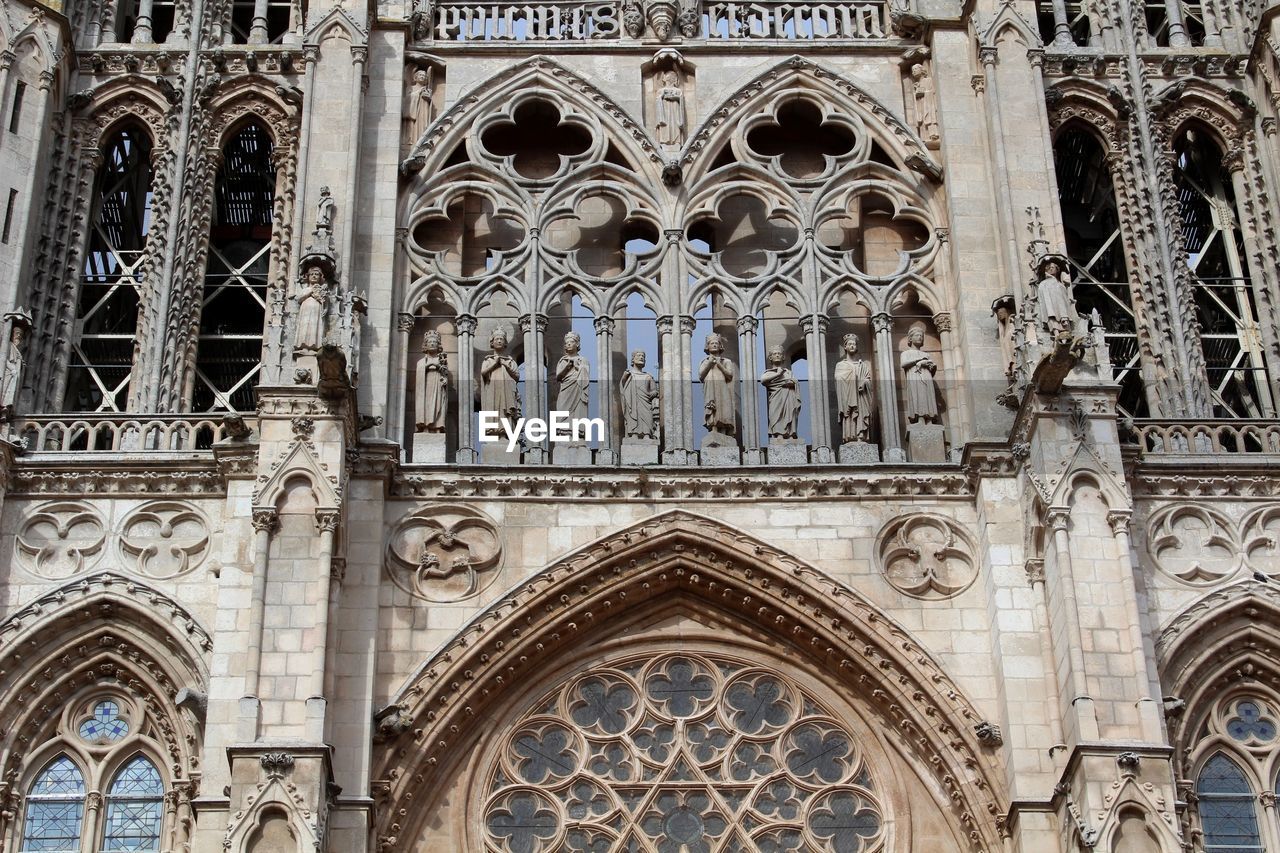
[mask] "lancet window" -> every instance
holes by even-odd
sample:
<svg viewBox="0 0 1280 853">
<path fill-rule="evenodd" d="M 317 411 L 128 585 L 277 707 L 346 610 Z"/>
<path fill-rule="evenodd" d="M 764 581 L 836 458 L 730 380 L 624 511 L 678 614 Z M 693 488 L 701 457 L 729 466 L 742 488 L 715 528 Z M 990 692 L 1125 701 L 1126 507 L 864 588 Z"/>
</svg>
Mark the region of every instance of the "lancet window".
<svg viewBox="0 0 1280 853">
<path fill-rule="evenodd" d="M 1275 417 L 1276 411 L 1262 342 L 1253 276 L 1249 266 L 1232 177 L 1224 167 L 1222 149 L 1201 127 L 1185 128 L 1174 141 L 1175 171 L 1182 218 L 1180 225 L 1186 252 L 1185 261 L 1192 275 L 1203 350 L 1216 416 L 1233 418 Z"/>
<path fill-rule="evenodd" d="M 251 121 L 231 137 L 225 147 L 214 190 L 213 217 L 209 237 L 208 258 L 200 310 L 199 339 L 194 373 L 187 395 L 195 411 L 225 410 L 245 411 L 254 409 L 253 387 L 257 384 L 261 365 L 276 182 L 272 141 L 264 126 Z"/>
<path fill-rule="evenodd" d="M 148 260 L 147 242 L 151 224 L 152 184 L 151 143 L 145 132 L 133 124 L 115 131 L 102 146 L 103 161 L 98 171 L 90 214 L 88 244 L 81 276 L 64 408 L 69 411 L 122 411 L 126 408 L 135 357 L 138 312 L 142 293 L 144 268 Z"/>
<path fill-rule="evenodd" d="M 122 696 L 99 694 L 66 710 L 60 718 L 56 739 L 45 747 L 46 758 L 27 784 L 17 849 L 22 853 L 42 851 L 72 851 L 94 853 L 122 850 L 159 853 L 165 821 L 164 798 L 166 787 L 146 713 L 138 703 Z"/>
<path fill-rule="evenodd" d="M 1059 198 L 1078 313 L 1087 319 L 1096 310 L 1104 330 L 1114 377 L 1121 388 L 1118 403 L 1121 412 L 1131 417 L 1145 417 L 1147 406 L 1141 372 L 1140 351 L 1120 219 L 1117 212 L 1115 191 L 1103 148 L 1090 132 L 1080 127 L 1068 126 L 1059 133 L 1053 145 Z"/>
</svg>

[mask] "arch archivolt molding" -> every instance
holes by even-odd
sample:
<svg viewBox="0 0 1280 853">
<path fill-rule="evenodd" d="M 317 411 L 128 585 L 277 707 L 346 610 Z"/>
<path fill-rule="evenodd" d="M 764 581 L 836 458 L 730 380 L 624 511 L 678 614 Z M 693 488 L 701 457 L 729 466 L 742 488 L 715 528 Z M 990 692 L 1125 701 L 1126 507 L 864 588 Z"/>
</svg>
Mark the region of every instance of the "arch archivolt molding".
<svg viewBox="0 0 1280 853">
<path fill-rule="evenodd" d="M 553 564 L 480 614 L 406 684 L 394 702 L 396 724 L 376 751 L 375 789 L 380 792 L 378 833 L 389 850 L 403 849 L 416 830 L 416 792 L 427 789 L 456 757 L 449 754 L 465 743 L 475 723 L 556 655 L 608 634 L 608 625 L 675 595 L 716 611 L 741 614 L 787 646 L 801 651 L 868 700 L 869 711 L 926 766 L 952 805 L 952 820 L 975 849 L 1000 850 L 992 816 L 1003 811 L 1001 789 L 993 760 L 983 753 L 973 729 L 982 718 L 960 689 L 925 650 L 870 602 L 808 565 L 722 523 L 683 511 L 672 511 L 610 536 Z"/>
</svg>

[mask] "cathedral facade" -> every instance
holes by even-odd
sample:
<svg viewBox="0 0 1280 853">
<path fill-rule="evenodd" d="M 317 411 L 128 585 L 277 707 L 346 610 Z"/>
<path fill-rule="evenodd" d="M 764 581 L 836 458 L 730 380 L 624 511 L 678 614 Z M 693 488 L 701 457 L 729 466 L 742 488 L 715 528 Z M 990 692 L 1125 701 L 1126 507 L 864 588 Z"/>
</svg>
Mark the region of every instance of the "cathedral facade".
<svg viewBox="0 0 1280 853">
<path fill-rule="evenodd" d="M 0 852 L 469 853 L 800 851 L 835 853 L 1213 853 L 1280 849 L 1280 158 L 1280 5 L 1271 0 L 343 0 L 2 0 L 0 31 Z"/>
</svg>

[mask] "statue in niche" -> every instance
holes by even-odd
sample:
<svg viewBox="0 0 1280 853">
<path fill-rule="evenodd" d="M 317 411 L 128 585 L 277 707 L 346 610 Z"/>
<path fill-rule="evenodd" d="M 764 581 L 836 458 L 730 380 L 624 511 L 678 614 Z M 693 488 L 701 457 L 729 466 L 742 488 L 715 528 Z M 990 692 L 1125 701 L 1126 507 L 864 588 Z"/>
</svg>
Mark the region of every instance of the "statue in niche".
<svg viewBox="0 0 1280 853">
<path fill-rule="evenodd" d="M 909 423 L 938 423 L 937 389 L 935 379 L 937 365 L 923 349 L 925 334 L 925 324 L 917 322 L 910 327 L 907 334 L 907 348 L 902 352 L 900 364 L 906 376 L 905 389 L 906 415 Z"/>
<path fill-rule="evenodd" d="M 919 134 L 923 140 L 929 143 L 939 142 L 940 138 L 935 85 L 927 69 L 923 64 L 918 63 L 911 66 L 916 121 Z"/>
<path fill-rule="evenodd" d="M 25 314 L 16 312 L 8 316 L 12 317 L 11 340 L 2 376 L 0 376 L 0 418 L 7 419 L 11 418 L 15 412 L 21 390 L 21 383 L 25 365 L 25 350 L 30 328 Z"/>
<path fill-rule="evenodd" d="M 655 125 L 657 141 L 661 145 L 680 146 L 685 142 L 685 111 L 684 96 L 678 72 L 674 69 L 669 69 L 660 73 L 658 80 L 659 85 L 656 98 Z"/>
<path fill-rule="evenodd" d="M 1037 284 L 1037 310 L 1040 326 L 1047 331 L 1050 337 L 1055 337 L 1064 332 L 1073 335 L 1080 320 L 1071 291 L 1071 283 L 1064 264 L 1057 256 L 1048 256 L 1041 261 L 1039 267 L 1040 279 Z"/>
<path fill-rule="evenodd" d="M 556 410 L 568 412 L 571 419 L 586 418 L 588 414 L 590 379 L 590 366 L 588 360 L 580 354 L 581 338 L 576 332 L 568 332 L 564 338 L 564 353 L 557 363 L 556 378 L 559 384 L 556 405 Z"/>
<path fill-rule="evenodd" d="M 839 417 L 842 430 L 841 444 L 855 442 L 868 443 L 875 409 L 875 401 L 870 363 L 857 358 L 858 340 L 854 334 L 848 334 L 843 337 L 841 345 L 843 356 L 836 366 L 835 375 Z"/>
<path fill-rule="evenodd" d="M 996 299 L 992 304 L 992 313 L 996 320 L 997 326 L 997 334 L 1001 356 L 1001 363 L 1005 377 L 1012 383 L 1015 373 L 1016 354 L 1014 313 L 1016 309 L 1014 299 L 1010 294 Z"/>
<path fill-rule="evenodd" d="M 624 426 L 624 435 L 628 438 L 656 439 L 659 392 L 656 380 L 644 370 L 647 354 L 642 350 L 637 350 L 632 353 L 630 366 L 621 379 L 621 398 Z"/>
<path fill-rule="evenodd" d="M 699 377 L 703 385 L 704 399 L 704 427 L 713 435 L 732 438 L 736 433 L 736 397 L 735 390 L 736 368 L 733 361 L 723 355 L 725 347 L 723 337 L 717 333 L 711 333 L 705 338 L 704 351 L 706 355 L 699 368 Z"/>
<path fill-rule="evenodd" d="M 295 349 L 305 351 L 318 351 L 324 342 L 326 321 L 329 299 L 329 283 L 324 268 L 316 263 L 306 268 L 303 279 L 303 289 L 301 293 L 297 317 L 295 340 Z"/>
<path fill-rule="evenodd" d="M 791 369 L 785 365 L 785 354 L 782 346 L 772 346 L 767 353 L 768 366 L 759 379 L 766 391 L 768 420 L 768 434 L 771 439 L 797 439 L 799 416 L 802 404 L 797 382 Z"/>
<path fill-rule="evenodd" d="M 449 373 L 447 366 L 447 356 L 443 351 L 441 337 L 437 330 L 426 331 L 423 341 L 423 356 L 418 365 L 416 377 L 415 432 L 444 433 L 448 405 Z"/>
<path fill-rule="evenodd" d="M 323 241 L 332 239 L 333 224 L 336 207 L 328 186 L 322 186 L 320 190 L 320 199 L 317 206 L 317 213 L 315 229 L 315 234 L 318 240 Z"/>
<path fill-rule="evenodd" d="M 406 141 L 412 147 L 433 119 L 432 88 L 431 71 L 420 68 L 414 71 L 406 102 L 403 120 L 406 126 Z"/>
<path fill-rule="evenodd" d="M 506 332 L 500 328 L 493 330 L 490 339 L 491 353 L 484 358 L 481 365 L 481 410 L 497 412 L 499 417 L 515 422 L 520 416 L 520 402 L 518 390 L 519 371 L 515 359 L 505 353 L 508 342 Z"/>
</svg>

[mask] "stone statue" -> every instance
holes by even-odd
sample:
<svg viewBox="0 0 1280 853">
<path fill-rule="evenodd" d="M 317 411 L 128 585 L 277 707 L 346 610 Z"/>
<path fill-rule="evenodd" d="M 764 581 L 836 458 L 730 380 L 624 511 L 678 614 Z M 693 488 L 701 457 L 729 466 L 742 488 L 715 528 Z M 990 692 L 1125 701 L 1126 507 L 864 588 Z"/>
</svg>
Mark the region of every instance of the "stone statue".
<svg viewBox="0 0 1280 853">
<path fill-rule="evenodd" d="M 322 266 L 314 264 L 306 268 L 303 280 L 304 288 L 300 296 L 295 337 L 295 350 L 316 351 L 323 345 L 326 329 L 326 320 L 329 298 L 329 289 L 327 277 Z"/>
<path fill-rule="evenodd" d="M 724 356 L 724 339 L 719 333 L 712 333 L 705 338 L 704 351 L 706 355 L 699 368 L 699 377 L 703 385 L 704 399 L 704 425 L 709 433 L 727 436 L 736 435 L 736 395 L 735 391 L 736 367 L 732 360 Z"/>
<path fill-rule="evenodd" d="M 900 364 L 906 376 L 905 381 L 906 415 L 909 423 L 938 423 L 937 389 L 934 376 L 938 365 L 923 351 L 925 324 L 917 322 L 910 327 L 907 334 L 907 349 L 902 352 Z"/>
<path fill-rule="evenodd" d="M 1037 285 L 1037 309 L 1039 324 L 1052 337 L 1056 337 L 1060 332 L 1065 331 L 1074 335 L 1079 319 L 1071 289 L 1071 284 L 1062 262 L 1055 256 L 1051 256 L 1041 261 L 1039 268 L 1040 279 Z"/>
<path fill-rule="evenodd" d="M 624 427 L 624 435 L 629 438 L 652 439 L 656 437 L 657 427 L 659 391 L 656 380 L 645 371 L 646 355 L 642 349 L 632 353 L 630 366 L 621 379 L 621 399 Z"/>
<path fill-rule="evenodd" d="M 318 203 L 315 229 L 314 233 L 318 243 L 323 244 L 332 240 L 333 224 L 336 207 L 328 186 L 322 186 L 320 190 L 320 199 Z"/>
<path fill-rule="evenodd" d="M 0 376 L 0 417 L 11 418 L 15 410 L 21 390 L 21 385 L 25 364 L 25 350 L 29 329 L 25 322 L 20 322 L 15 318 L 12 325 L 10 344 L 2 376 Z"/>
<path fill-rule="evenodd" d="M 835 366 L 835 376 L 838 406 L 838 416 L 842 427 L 841 443 L 859 442 L 868 443 L 875 409 L 875 400 L 870 363 L 856 357 L 858 350 L 858 341 L 856 335 L 848 334 L 843 337 L 841 347 L 844 356 Z"/>
<path fill-rule="evenodd" d="M 911 73 L 915 106 L 915 114 L 918 131 L 922 139 L 927 142 L 936 142 L 940 140 L 935 85 L 924 65 L 917 63 L 912 66 Z"/>
<path fill-rule="evenodd" d="M 443 352 L 441 337 L 437 330 L 426 331 L 423 341 L 423 356 L 418 365 L 416 377 L 415 432 L 444 433 L 448 404 L 449 374 L 447 366 L 447 355 Z"/>
<path fill-rule="evenodd" d="M 798 422 L 802 403 L 797 382 L 792 371 L 784 365 L 785 355 L 782 346 L 772 346 L 767 353 L 768 366 L 759 379 L 766 391 L 768 419 L 768 434 L 771 439 L 798 439 Z"/>
<path fill-rule="evenodd" d="M 407 97 L 404 115 L 407 141 L 410 146 L 414 145 L 431 121 L 433 116 L 431 71 L 424 69 L 418 69 L 414 73 Z"/>
<path fill-rule="evenodd" d="M 588 360 L 580 354 L 581 337 L 575 332 L 568 332 L 564 338 L 564 353 L 557 363 L 556 376 L 559 385 L 555 410 L 568 412 L 571 419 L 588 417 L 590 378 L 590 366 Z"/>
<path fill-rule="evenodd" d="M 685 142 L 685 112 L 684 97 L 677 70 L 672 69 L 660 73 L 655 112 L 655 127 L 658 144 L 678 146 Z"/>
<path fill-rule="evenodd" d="M 995 300 L 992 304 L 992 312 L 995 317 L 997 325 L 997 333 L 1001 356 L 1001 365 L 1005 376 L 1011 383 L 1014 379 L 1015 373 L 1016 354 L 1014 313 L 1016 309 L 1013 296 L 1006 295 Z"/>
<path fill-rule="evenodd" d="M 645 27 L 645 21 L 642 7 L 639 0 L 624 0 L 622 7 L 622 18 L 624 31 L 632 38 L 639 38 L 643 35 Z"/>
<path fill-rule="evenodd" d="M 500 328 L 493 330 L 490 339 L 491 353 L 484 358 L 481 365 L 481 410 L 497 412 L 498 417 L 510 420 L 513 424 L 520 415 L 520 402 L 518 390 L 519 369 L 514 358 L 505 354 L 508 341 L 506 332 Z"/>
</svg>

